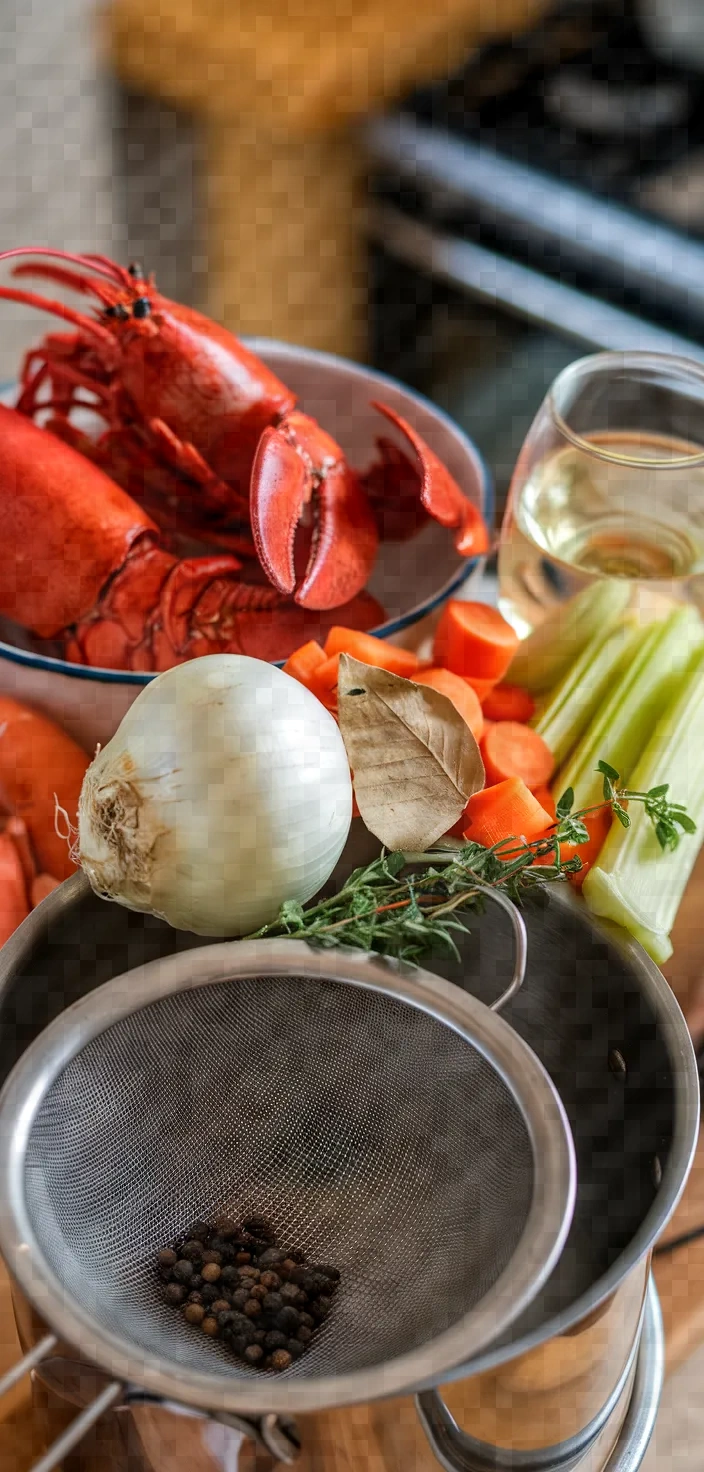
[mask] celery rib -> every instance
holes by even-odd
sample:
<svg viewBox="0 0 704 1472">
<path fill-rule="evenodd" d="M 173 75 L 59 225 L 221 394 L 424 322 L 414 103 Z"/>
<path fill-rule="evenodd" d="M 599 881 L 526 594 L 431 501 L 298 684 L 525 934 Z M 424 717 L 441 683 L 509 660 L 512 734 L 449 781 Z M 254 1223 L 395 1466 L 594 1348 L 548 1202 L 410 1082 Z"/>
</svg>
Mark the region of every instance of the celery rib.
<svg viewBox="0 0 704 1472">
<path fill-rule="evenodd" d="M 557 767 L 561 766 L 582 737 L 614 681 L 619 679 L 636 655 L 637 649 L 646 636 L 646 629 L 630 621 L 621 624 L 605 634 L 602 630 L 593 638 L 557 687 L 532 723 L 553 754 Z"/>
<path fill-rule="evenodd" d="M 650 739 L 663 710 L 673 699 L 688 668 L 704 644 L 704 631 L 698 612 L 690 605 L 676 608 L 666 619 L 647 626 L 634 648 L 634 652 L 589 726 L 584 737 L 559 775 L 553 789 L 557 796 L 570 787 L 574 790 L 576 807 L 589 807 L 601 798 L 602 779 L 595 770 L 600 759 L 606 760 L 618 770 L 623 780 L 632 786 L 631 774 Z"/>
<path fill-rule="evenodd" d="M 635 791 L 647 791 L 653 786 L 669 783 L 672 799 L 683 804 L 697 826 L 697 834 L 683 835 L 676 849 L 664 852 L 644 811 L 632 812 L 632 824 L 627 830 L 614 823 L 597 862 L 585 879 L 583 890 L 585 900 L 594 914 L 616 921 L 634 935 L 659 965 L 672 954 L 670 932 L 704 837 L 704 657 L 700 654 L 680 684 L 679 691 L 658 723 L 627 784 Z"/>
<path fill-rule="evenodd" d="M 630 597 L 631 585 L 625 580 L 607 579 L 591 585 L 556 608 L 522 643 L 513 660 L 506 678 L 534 694 L 541 694 L 552 689 L 593 637 L 607 632 L 624 613 Z"/>
</svg>

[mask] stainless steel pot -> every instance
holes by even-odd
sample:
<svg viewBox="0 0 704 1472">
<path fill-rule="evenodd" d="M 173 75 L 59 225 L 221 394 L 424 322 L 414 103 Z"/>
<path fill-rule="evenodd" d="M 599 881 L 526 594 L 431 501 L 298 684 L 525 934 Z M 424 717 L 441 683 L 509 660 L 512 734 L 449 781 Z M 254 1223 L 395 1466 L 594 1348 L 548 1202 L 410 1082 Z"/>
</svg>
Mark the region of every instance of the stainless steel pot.
<svg viewBox="0 0 704 1472">
<path fill-rule="evenodd" d="M 667 983 L 639 946 L 595 921 L 569 891 L 554 889 L 531 898 L 525 909 L 530 949 L 526 980 L 504 1015 L 543 1061 L 561 1093 L 574 1134 L 578 1163 L 578 1196 L 573 1228 L 562 1258 L 541 1294 L 514 1328 L 473 1361 L 458 1368 L 452 1380 L 491 1376 L 544 1355 L 550 1341 L 559 1340 L 565 1362 L 570 1341 L 608 1320 L 613 1299 L 626 1343 L 613 1357 L 612 1384 L 600 1386 L 580 1402 L 580 1421 L 560 1443 L 530 1449 L 533 1467 L 575 1465 L 575 1450 L 583 1457 L 604 1429 L 617 1387 L 625 1388 L 624 1371 L 635 1374 L 635 1348 L 640 1333 L 648 1256 L 684 1186 L 696 1142 L 699 1113 L 697 1069 L 685 1023 Z M 114 975 L 156 957 L 202 944 L 199 938 L 172 931 L 160 922 L 104 903 L 93 896 L 81 876 L 75 876 L 33 913 L 0 954 L 0 1075 L 4 1077 L 33 1037 L 68 1004 Z M 492 911 L 479 918 L 464 946 L 460 967 L 434 957 L 429 966 L 488 1002 L 493 1001 L 510 964 L 511 930 Z M 462 1423 L 453 1430 L 433 1392 L 419 1400 L 424 1426 L 445 1466 L 470 1467 Z M 515 1465 L 513 1450 L 497 1447 L 493 1465 Z M 344 867 L 360 862 L 365 855 L 348 850 Z M 633 1299 L 628 1312 L 619 1305 Z"/>
</svg>

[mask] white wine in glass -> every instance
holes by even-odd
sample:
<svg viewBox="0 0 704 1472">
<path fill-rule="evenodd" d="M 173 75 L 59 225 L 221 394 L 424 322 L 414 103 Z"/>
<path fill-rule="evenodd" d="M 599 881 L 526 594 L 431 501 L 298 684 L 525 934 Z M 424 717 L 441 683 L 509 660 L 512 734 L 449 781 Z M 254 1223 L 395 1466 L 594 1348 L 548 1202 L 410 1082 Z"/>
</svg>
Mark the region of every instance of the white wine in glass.
<svg viewBox="0 0 704 1472">
<path fill-rule="evenodd" d="M 562 603 L 611 579 L 621 582 L 625 604 L 646 615 L 675 602 L 692 601 L 704 611 L 704 371 L 696 364 L 669 356 L 634 353 L 596 355 L 573 364 L 560 375 L 547 396 L 525 442 L 513 476 L 499 547 L 500 609 L 524 638 Z"/>
</svg>

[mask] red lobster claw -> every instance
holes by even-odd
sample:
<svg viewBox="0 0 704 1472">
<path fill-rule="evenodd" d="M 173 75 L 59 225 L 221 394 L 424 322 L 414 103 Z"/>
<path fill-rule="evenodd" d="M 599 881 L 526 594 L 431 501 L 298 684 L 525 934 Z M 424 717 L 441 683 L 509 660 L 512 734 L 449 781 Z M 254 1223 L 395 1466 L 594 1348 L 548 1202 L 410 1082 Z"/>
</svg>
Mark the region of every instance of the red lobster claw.
<svg viewBox="0 0 704 1472">
<path fill-rule="evenodd" d="M 274 428 L 265 429 L 258 446 L 252 470 L 250 497 L 250 518 L 258 557 L 269 579 L 280 592 L 294 595 L 296 603 L 306 608 L 324 610 L 346 603 L 364 588 L 374 563 L 378 541 L 375 519 L 357 474 L 350 468 L 339 445 L 313 419 L 299 411 L 292 411 Z M 310 551 L 301 581 L 296 575 L 296 535 L 304 508 L 309 507 Z"/>
<path fill-rule="evenodd" d="M 372 406 L 398 428 L 414 451 L 420 476 L 419 494 L 421 503 L 426 512 L 441 525 L 455 530 L 455 547 L 462 556 L 473 557 L 487 553 L 490 545 L 489 532 L 479 509 L 464 494 L 448 471 L 420 434 L 399 414 L 381 402 L 374 402 Z"/>
</svg>

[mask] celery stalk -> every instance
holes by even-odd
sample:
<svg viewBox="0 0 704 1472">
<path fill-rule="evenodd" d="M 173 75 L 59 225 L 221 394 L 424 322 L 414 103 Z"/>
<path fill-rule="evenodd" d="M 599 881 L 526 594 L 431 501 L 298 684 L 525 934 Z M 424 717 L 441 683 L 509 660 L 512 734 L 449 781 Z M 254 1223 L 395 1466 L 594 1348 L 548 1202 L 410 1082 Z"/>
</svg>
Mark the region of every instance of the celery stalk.
<svg viewBox="0 0 704 1472">
<path fill-rule="evenodd" d="M 595 866 L 586 877 L 582 894 L 593 913 L 617 921 L 636 937 L 659 965 L 672 954 L 670 931 L 704 837 L 704 657 L 701 653 L 659 722 L 628 783 L 634 792 L 669 783 L 671 800 L 682 803 L 697 826 L 697 834 L 683 835 L 676 849 L 663 853 L 647 815 L 631 804 L 631 827 L 625 830 L 615 821 Z"/>
<path fill-rule="evenodd" d="M 639 646 L 646 636 L 646 629 L 638 626 L 632 621 L 624 622 L 604 635 L 603 630 L 594 636 L 575 663 L 552 693 L 532 723 L 553 754 L 559 768 L 581 738 L 609 690 L 635 658 Z"/>
<path fill-rule="evenodd" d="M 615 683 L 553 788 L 558 796 L 569 787 L 574 789 L 576 807 L 587 807 L 600 801 L 603 780 L 595 769 L 599 760 L 604 759 L 618 770 L 623 780 L 631 784 L 631 774 L 649 740 L 662 713 L 674 696 L 685 673 L 704 644 L 704 632 L 699 614 L 691 605 L 675 608 L 667 618 L 647 627 L 634 656 Z"/>
<path fill-rule="evenodd" d="M 537 694 L 550 690 L 563 675 L 593 637 L 599 633 L 606 633 L 623 613 L 630 598 L 631 584 L 625 580 L 607 579 L 592 584 L 556 608 L 521 644 L 511 664 L 507 680 Z"/>
</svg>

